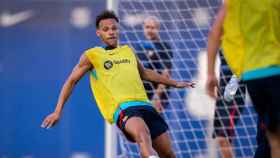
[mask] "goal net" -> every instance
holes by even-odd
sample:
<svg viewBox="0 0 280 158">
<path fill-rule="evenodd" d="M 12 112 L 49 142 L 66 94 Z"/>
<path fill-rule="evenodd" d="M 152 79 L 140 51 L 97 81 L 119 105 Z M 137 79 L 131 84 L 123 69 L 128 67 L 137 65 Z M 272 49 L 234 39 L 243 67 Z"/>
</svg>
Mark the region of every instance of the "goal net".
<svg viewBox="0 0 280 158">
<path fill-rule="evenodd" d="M 118 0 L 117 11 L 120 18 L 121 32 L 121 44 L 127 44 L 134 47 L 137 55 L 145 54 L 148 51 L 144 49 L 135 49 L 140 45 L 146 42 L 143 31 L 143 20 L 148 16 L 154 16 L 158 18 L 160 22 L 160 36 L 161 40 L 169 44 L 173 54 L 171 61 L 172 65 L 171 72 L 171 77 L 177 80 L 187 80 L 196 82 L 196 88 L 192 89 L 178 89 L 170 88 L 168 94 L 168 103 L 164 106 L 164 110 L 161 114 L 169 126 L 169 133 L 172 140 L 172 146 L 178 158 L 210 158 L 219 156 L 219 149 L 216 143 L 212 138 L 215 102 L 206 95 L 205 85 L 206 79 L 206 52 L 208 31 L 219 8 L 222 0 Z M 236 157 L 252 157 L 256 148 L 256 143 L 255 139 L 256 133 L 256 116 L 250 103 L 247 101 L 242 111 L 236 111 L 241 114 L 234 129 L 235 135 L 231 138 L 234 152 Z M 136 158 L 140 157 L 139 150 L 136 145 L 127 141 L 122 134 L 118 131 L 117 138 L 117 157 L 122 158 Z M 150 61 L 142 61 L 144 66 Z M 244 98 L 245 94 L 238 96 Z M 217 116 L 221 118 L 226 116 Z"/>
</svg>

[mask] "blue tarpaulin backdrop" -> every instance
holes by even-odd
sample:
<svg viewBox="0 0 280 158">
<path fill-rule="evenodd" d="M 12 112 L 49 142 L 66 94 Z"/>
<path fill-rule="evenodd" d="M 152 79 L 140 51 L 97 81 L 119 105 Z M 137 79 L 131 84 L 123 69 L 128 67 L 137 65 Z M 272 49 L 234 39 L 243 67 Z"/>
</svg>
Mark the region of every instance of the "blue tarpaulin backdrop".
<svg viewBox="0 0 280 158">
<path fill-rule="evenodd" d="M 32 0 L 16 1 L 5 0 L 0 2 L 0 125 L 0 158 L 65 158 L 80 152 L 93 158 L 99 158 L 104 157 L 104 122 L 96 106 L 89 87 L 88 76 L 83 78 L 74 91 L 72 96 L 66 105 L 61 119 L 58 125 L 52 129 L 46 130 L 40 128 L 40 124 L 45 116 L 54 110 L 60 89 L 73 67 L 78 61 L 80 56 L 86 49 L 100 44 L 95 34 L 95 26 L 94 22 L 96 14 L 100 13 L 105 7 L 105 1 L 101 0 L 86 0 L 81 2 L 75 1 L 36 1 Z"/>
</svg>

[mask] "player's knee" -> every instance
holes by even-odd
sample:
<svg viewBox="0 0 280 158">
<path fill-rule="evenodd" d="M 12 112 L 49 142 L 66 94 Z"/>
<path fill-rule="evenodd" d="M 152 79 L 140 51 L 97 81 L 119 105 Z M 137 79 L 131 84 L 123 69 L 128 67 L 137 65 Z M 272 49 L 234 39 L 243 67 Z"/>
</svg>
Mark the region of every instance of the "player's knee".
<svg viewBox="0 0 280 158">
<path fill-rule="evenodd" d="M 270 132 L 268 132 L 268 136 L 269 142 L 272 148 L 275 147 L 279 148 L 280 146 L 280 133 L 278 132 L 274 133 Z"/>
<path fill-rule="evenodd" d="M 145 127 L 143 127 L 139 129 L 138 128 L 135 140 L 138 144 L 139 143 L 146 142 L 149 138 L 150 140 L 150 134 L 149 130 Z"/>
<path fill-rule="evenodd" d="M 176 157 L 174 152 L 171 150 L 164 150 L 166 151 L 162 151 L 160 155 L 161 158 L 175 158 Z"/>
<path fill-rule="evenodd" d="M 225 137 L 218 137 L 216 138 L 218 142 L 221 146 L 229 146 L 230 145 L 230 141 Z"/>
</svg>

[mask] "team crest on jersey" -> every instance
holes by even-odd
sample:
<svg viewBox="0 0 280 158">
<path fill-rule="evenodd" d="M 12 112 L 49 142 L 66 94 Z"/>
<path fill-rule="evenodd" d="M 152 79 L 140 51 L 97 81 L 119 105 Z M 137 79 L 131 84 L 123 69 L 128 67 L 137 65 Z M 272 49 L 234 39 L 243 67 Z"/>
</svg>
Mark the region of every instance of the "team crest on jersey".
<svg viewBox="0 0 280 158">
<path fill-rule="evenodd" d="M 113 66 L 113 62 L 109 60 L 108 60 L 104 62 L 104 68 L 108 70 L 112 68 Z"/>
</svg>

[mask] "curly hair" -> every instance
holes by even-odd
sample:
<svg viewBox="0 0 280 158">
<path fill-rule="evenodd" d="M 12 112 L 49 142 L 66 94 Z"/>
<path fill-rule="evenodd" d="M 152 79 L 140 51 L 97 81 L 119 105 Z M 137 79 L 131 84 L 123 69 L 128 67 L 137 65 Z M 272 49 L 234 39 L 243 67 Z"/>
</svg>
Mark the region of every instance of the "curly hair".
<svg viewBox="0 0 280 158">
<path fill-rule="evenodd" d="M 96 19 L 96 28 L 99 28 L 99 24 L 101 20 L 108 19 L 115 19 L 118 23 L 119 21 L 119 20 L 115 13 L 114 12 L 109 10 L 106 10 L 104 11 L 97 16 Z"/>
</svg>

